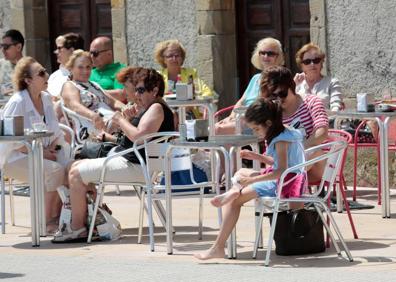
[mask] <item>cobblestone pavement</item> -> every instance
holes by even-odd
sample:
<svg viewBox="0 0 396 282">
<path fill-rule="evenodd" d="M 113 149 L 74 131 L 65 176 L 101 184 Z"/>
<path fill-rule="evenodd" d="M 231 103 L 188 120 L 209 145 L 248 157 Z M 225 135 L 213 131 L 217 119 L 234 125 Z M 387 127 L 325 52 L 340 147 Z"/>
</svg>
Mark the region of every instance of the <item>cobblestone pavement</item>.
<svg viewBox="0 0 396 282">
<path fill-rule="evenodd" d="M 237 230 L 238 242 L 238 260 L 220 259 L 202 263 L 192 257 L 193 253 L 206 249 L 212 244 L 218 231 L 217 211 L 205 199 L 204 224 L 204 237 L 202 241 L 197 241 L 197 228 L 198 218 L 197 199 L 176 199 L 173 204 L 174 212 L 173 220 L 176 228 L 174 255 L 167 255 L 164 228 L 156 227 L 156 252 L 150 252 L 146 235 L 142 244 L 137 244 L 138 200 L 131 190 L 122 186 L 122 195 L 117 197 L 110 186 L 104 200 L 111 208 L 115 217 L 119 219 L 123 228 L 123 234 L 120 240 L 112 242 L 99 242 L 88 245 L 84 243 L 56 245 L 51 243 L 49 238 L 42 238 L 41 246 L 36 248 L 31 247 L 29 232 L 29 202 L 27 197 L 16 197 L 16 226 L 7 225 L 6 234 L 0 234 L 0 279 L 9 279 L 15 281 L 141 281 L 217 281 L 357 281 L 394 281 L 396 274 L 396 190 L 392 190 L 392 219 L 382 219 L 380 207 L 376 205 L 376 190 L 372 189 L 359 190 L 358 202 L 375 205 L 375 209 L 352 211 L 359 237 L 358 241 L 354 239 L 346 215 L 333 213 L 340 227 L 354 258 L 354 262 L 349 262 L 345 257 L 337 257 L 334 248 L 327 249 L 323 254 L 287 257 L 271 254 L 271 267 L 263 267 L 264 250 L 260 250 L 257 261 L 251 258 L 254 236 L 253 207 L 249 205 L 243 208 Z M 268 222 L 264 222 L 264 238 L 268 237 Z"/>
</svg>

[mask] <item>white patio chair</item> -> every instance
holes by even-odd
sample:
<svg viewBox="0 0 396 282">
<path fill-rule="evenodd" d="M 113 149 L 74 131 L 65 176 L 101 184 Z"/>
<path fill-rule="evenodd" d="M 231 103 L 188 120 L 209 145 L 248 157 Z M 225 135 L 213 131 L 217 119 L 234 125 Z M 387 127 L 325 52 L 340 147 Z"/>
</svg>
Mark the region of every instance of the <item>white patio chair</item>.
<svg viewBox="0 0 396 282">
<path fill-rule="evenodd" d="M 344 151 L 347 147 L 347 143 L 344 141 L 335 141 L 307 149 L 305 153 L 310 154 L 317 151 L 327 150 L 327 152 L 320 156 L 307 161 L 299 165 L 289 168 L 282 173 L 279 183 L 276 198 L 269 198 L 263 197 L 262 200 L 273 200 L 272 210 L 273 214 L 270 232 L 268 240 L 265 262 L 265 266 L 269 266 L 270 255 L 272 250 L 272 246 L 275 230 L 280 204 L 284 203 L 297 202 L 312 205 L 318 213 L 321 220 L 327 232 L 330 236 L 334 244 L 337 254 L 341 256 L 341 251 L 335 237 L 326 220 L 323 213 L 327 214 L 330 220 L 332 226 L 349 260 L 352 262 L 353 258 L 333 217 L 327 204 L 327 200 L 329 197 L 335 180 L 341 164 Z M 326 160 L 325 170 L 319 186 L 316 192 L 311 194 L 304 194 L 298 198 L 280 198 L 285 177 L 289 173 L 297 171 L 302 168 L 305 168 L 323 160 Z M 262 230 L 262 226 L 264 211 L 265 210 L 264 205 L 261 205 L 259 218 L 256 235 L 253 253 L 253 258 L 256 258 L 259 241 Z M 327 192 L 322 193 L 323 189 Z"/>
<path fill-rule="evenodd" d="M 158 181 L 158 176 L 164 172 L 165 165 L 164 160 L 168 141 L 173 138 L 179 136 L 179 132 L 162 132 L 145 135 L 134 142 L 134 147 L 118 153 L 112 156 L 108 157 L 104 165 L 99 183 L 98 194 L 95 205 L 92 222 L 94 222 L 97 213 L 97 209 L 100 204 L 103 193 L 104 178 L 106 171 L 106 163 L 113 158 L 134 151 L 140 162 L 145 180 L 145 183 L 129 183 L 142 187 L 141 200 L 139 218 L 139 237 L 138 242 L 141 241 L 143 221 L 143 214 L 145 199 L 147 197 L 147 207 L 150 243 L 150 250 L 154 252 L 154 229 L 152 211 L 153 207 L 162 207 L 162 205 L 158 205 L 159 200 L 165 198 L 165 185 L 161 185 Z M 172 190 L 192 188 L 199 188 L 199 238 L 202 237 L 202 214 L 204 188 L 209 186 L 207 182 L 197 183 L 194 180 L 189 150 L 183 150 L 174 155 L 172 162 L 172 168 L 178 171 L 181 167 L 185 170 L 189 170 L 191 179 L 194 184 L 188 185 L 172 185 Z M 191 196 L 191 192 L 178 192 L 174 195 L 181 196 Z M 93 224 L 91 224 L 89 232 L 88 242 L 90 242 L 93 230 Z M 144 149 L 145 155 L 143 156 L 140 154 L 139 149 Z"/>
</svg>

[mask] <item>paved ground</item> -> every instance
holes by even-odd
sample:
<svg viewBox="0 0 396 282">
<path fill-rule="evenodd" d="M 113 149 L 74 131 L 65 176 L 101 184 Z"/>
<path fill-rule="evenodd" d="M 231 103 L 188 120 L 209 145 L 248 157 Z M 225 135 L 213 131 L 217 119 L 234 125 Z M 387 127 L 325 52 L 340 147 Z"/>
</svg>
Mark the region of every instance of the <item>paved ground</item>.
<svg viewBox="0 0 396 282">
<path fill-rule="evenodd" d="M 138 200 L 130 190 L 123 188 L 121 196 L 116 196 L 110 187 L 105 199 L 114 213 L 115 217 L 121 221 L 123 229 L 123 238 L 114 242 L 102 242 L 91 244 L 77 244 L 55 245 L 50 242 L 50 238 L 42 238 L 42 245 L 36 249 L 31 247 L 29 232 L 29 203 L 27 197 L 16 197 L 16 226 L 7 225 L 7 233 L 0 236 L 0 279 L 9 279 L 13 281 L 141 281 L 217 281 L 353 281 L 365 282 L 395 281 L 396 273 L 396 189 L 392 194 L 392 219 L 382 219 L 378 205 L 375 209 L 352 211 L 360 240 L 354 240 L 345 214 L 334 214 L 354 257 L 354 262 L 350 262 L 343 257 L 337 257 L 333 248 L 328 249 L 325 253 L 311 256 L 282 257 L 272 254 L 271 267 L 263 267 L 264 250 L 260 250 L 258 260 L 251 259 L 254 236 L 253 207 L 244 207 L 238 229 L 238 260 L 221 259 L 202 263 L 192 257 L 192 253 L 209 248 L 217 234 L 216 211 L 205 200 L 204 237 L 202 241 L 197 240 L 197 221 L 198 212 L 196 199 L 180 199 L 174 201 L 174 222 L 176 230 L 174 255 L 167 255 L 164 230 L 158 227 L 156 231 L 156 252 L 150 252 L 146 236 L 142 245 L 137 243 L 137 228 Z M 375 190 L 365 189 L 360 192 L 359 203 L 375 204 Z M 268 228 L 264 228 L 264 236 L 267 237 Z"/>
</svg>

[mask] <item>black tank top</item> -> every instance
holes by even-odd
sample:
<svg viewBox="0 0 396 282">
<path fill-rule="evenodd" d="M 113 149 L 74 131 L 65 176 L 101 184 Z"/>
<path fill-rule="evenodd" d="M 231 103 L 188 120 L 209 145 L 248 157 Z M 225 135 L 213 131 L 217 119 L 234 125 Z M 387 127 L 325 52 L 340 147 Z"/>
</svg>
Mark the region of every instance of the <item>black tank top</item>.
<svg viewBox="0 0 396 282">
<path fill-rule="evenodd" d="M 164 112 L 164 118 L 158 131 L 158 132 L 173 131 L 174 131 L 173 113 L 172 112 L 166 104 L 159 102 L 157 102 L 161 105 Z M 133 147 L 133 141 L 132 141 L 125 135 L 124 135 L 120 138 L 119 145 L 115 150 L 117 152 Z M 135 154 L 132 152 L 122 156 L 125 158 L 129 161 L 133 163 L 139 163 L 139 161 Z M 139 125 L 141 118 L 144 114 L 146 111 L 140 115 L 132 120 L 131 124 L 136 127 Z M 144 149 L 140 149 L 139 152 L 144 159 L 145 157 L 145 153 Z"/>
</svg>

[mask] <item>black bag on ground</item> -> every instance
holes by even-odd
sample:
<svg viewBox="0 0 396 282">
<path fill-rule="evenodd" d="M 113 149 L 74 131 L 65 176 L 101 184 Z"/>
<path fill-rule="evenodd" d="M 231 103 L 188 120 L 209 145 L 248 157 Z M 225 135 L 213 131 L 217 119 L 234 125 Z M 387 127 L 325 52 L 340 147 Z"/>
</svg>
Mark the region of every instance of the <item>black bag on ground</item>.
<svg viewBox="0 0 396 282">
<path fill-rule="evenodd" d="M 324 252 L 325 250 L 323 224 L 316 210 L 310 210 L 303 209 L 299 210 L 292 210 L 279 213 L 276 225 L 274 237 L 276 247 L 274 252 L 278 255 L 298 255 Z M 272 225 L 272 215 L 270 215 L 270 222 Z"/>
<path fill-rule="evenodd" d="M 77 154 L 76 153 L 75 159 L 92 159 L 106 157 L 109 152 L 112 148 L 116 147 L 117 145 L 116 143 L 108 142 L 98 142 L 86 141 L 83 146 Z"/>
</svg>

